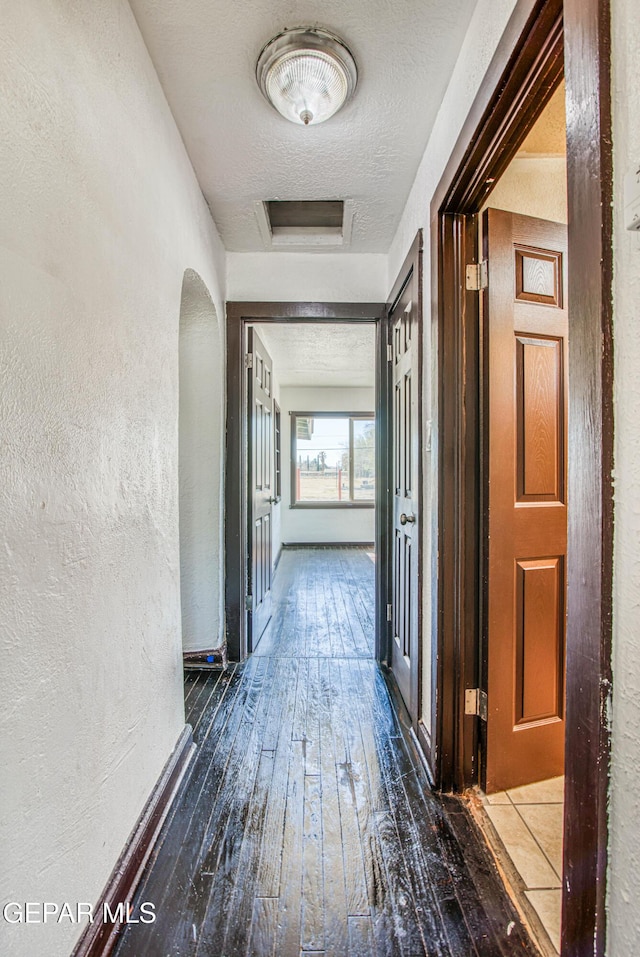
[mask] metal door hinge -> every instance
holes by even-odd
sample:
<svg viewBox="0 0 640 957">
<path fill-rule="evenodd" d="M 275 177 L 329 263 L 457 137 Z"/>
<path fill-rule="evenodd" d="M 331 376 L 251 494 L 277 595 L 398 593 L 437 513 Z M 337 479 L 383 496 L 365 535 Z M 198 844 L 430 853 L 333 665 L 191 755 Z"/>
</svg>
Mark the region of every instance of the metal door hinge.
<svg viewBox="0 0 640 957">
<path fill-rule="evenodd" d="M 253 596 L 251 595 L 246 595 L 245 598 L 245 607 L 246 611 L 251 612 L 253 611 Z"/>
<path fill-rule="evenodd" d="M 245 368 L 250 369 L 254 368 L 253 367 L 253 354 L 248 352 L 245 356 Z"/>
<path fill-rule="evenodd" d="M 391 344 L 387 344 L 387 360 L 388 362 L 392 362 L 393 358 L 393 347 Z"/>
<path fill-rule="evenodd" d="M 487 693 L 480 689 L 465 689 L 465 714 L 478 716 L 482 721 L 487 721 L 488 711 L 488 700 Z"/>
<path fill-rule="evenodd" d="M 387 604 L 386 607 L 386 618 L 387 622 L 391 622 L 392 620 L 392 604 Z"/>
<path fill-rule="evenodd" d="M 488 287 L 488 262 L 485 260 L 479 263 L 466 265 L 466 289 L 469 291 L 479 291 Z"/>
</svg>

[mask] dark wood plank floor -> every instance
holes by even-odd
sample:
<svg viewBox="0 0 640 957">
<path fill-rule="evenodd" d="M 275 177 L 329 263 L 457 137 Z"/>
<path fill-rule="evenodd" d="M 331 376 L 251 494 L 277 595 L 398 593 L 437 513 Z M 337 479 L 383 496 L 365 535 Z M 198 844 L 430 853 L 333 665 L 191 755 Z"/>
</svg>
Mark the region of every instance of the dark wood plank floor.
<svg viewBox="0 0 640 957">
<path fill-rule="evenodd" d="M 227 672 L 188 672 L 185 681 L 186 719 L 193 725 L 198 751 L 139 888 L 135 903 L 154 902 L 157 916 L 154 924 L 129 924 L 116 948 L 116 957 L 267 957 L 297 957 L 300 953 L 340 957 L 419 957 L 505 957 L 536 954 L 497 878 L 494 868 L 459 801 L 431 794 L 419 760 L 391 704 L 384 678 L 372 657 L 373 564 L 365 554 L 341 549 L 286 552 L 278 572 L 274 620 L 257 653 L 243 666 L 231 666 Z"/>
<path fill-rule="evenodd" d="M 277 571 L 273 596 L 273 618 L 255 650 L 256 655 L 282 657 L 372 657 L 374 653 L 375 591 L 374 564 L 366 548 L 343 547 L 339 548 L 284 548 Z"/>
</svg>

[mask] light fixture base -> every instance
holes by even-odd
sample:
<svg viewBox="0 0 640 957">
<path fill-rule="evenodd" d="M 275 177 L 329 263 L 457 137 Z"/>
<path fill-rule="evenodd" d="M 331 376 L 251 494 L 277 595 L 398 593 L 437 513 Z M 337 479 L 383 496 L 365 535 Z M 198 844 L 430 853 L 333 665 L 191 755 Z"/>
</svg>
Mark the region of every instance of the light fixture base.
<svg viewBox="0 0 640 957">
<path fill-rule="evenodd" d="M 267 43 L 260 53 L 256 67 L 256 78 L 263 95 L 279 113 L 292 122 L 306 126 L 315 125 L 328 119 L 338 111 L 354 93 L 357 83 L 357 67 L 351 52 L 340 38 L 320 28 L 302 27 L 282 32 Z"/>
</svg>

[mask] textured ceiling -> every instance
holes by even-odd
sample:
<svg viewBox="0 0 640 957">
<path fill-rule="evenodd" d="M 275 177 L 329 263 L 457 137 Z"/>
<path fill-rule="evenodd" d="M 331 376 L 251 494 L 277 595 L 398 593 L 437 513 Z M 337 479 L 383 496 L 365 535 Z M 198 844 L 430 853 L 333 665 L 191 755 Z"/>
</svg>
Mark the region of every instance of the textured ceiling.
<svg viewBox="0 0 640 957">
<path fill-rule="evenodd" d="M 250 3 L 224 0 L 131 0 L 131 4 L 226 249 L 236 251 L 264 250 L 253 206 L 258 200 L 354 199 L 354 222 L 350 252 L 386 252 L 390 245 L 476 0 L 349 0 L 254 0 Z M 354 54 L 359 70 L 359 85 L 354 97 L 343 110 L 326 123 L 305 128 L 290 123 L 275 112 L 262 96 L 254 79 L 255 63 L 263 44 L 283 29 L 303 25 L 322 26 L 342 36 Z"/>
<path fill-rule="evenodd" d="M 302 324 L 272 324 L 256 324 L 259 334 L 273 361 L 278 382 L 282 386 L 332 386 L 373 387 L 375 382 L 375 326 L 369 323 L 331 324 L 310 323 Z"/>
</svg>

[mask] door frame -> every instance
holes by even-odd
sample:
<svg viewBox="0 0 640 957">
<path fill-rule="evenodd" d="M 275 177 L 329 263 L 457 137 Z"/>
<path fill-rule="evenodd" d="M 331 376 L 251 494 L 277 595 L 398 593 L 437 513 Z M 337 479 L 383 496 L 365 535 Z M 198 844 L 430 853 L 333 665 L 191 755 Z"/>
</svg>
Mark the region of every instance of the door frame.
<svg viewBox="0 0 640 957">
<path fill-rule="evenodd" d="M 438 557 L 437 625 L 432 636 L 433 688 L 435 742 L 430 757 L 437 786 L 460 790 L 478 782 L 478 757 L 483 735 L 480 720 L 464 714 L 464 689 L 481 686 L 486 677 L 480 642 L 483 631 L 483 474 L 478 293 L 465 291 L 465 264 L 478 262 L 477 215 L 493 183 L 505 169 L 564 73 L 568 102 L 576 105 L 567 113 L 567 156 L 569 224 L 569 482 L 565 797 L 562 956 L 604 955 L 610 736 L 607 717 L 611 700 L 611 632 L 613 505 L 610 477 L 613 463 L 612 250 L 612 181 L 609 0 L 518 0 L 431 203 L 432 337 L 438 344 L 438 520 L 431 544 Z M 593 515 L 593 522 L 581 524 L 580 515 Z"/>
<path fill-rule="evenodd" d="M 370 323 L 376 326 L 376 421 L 378 436 L 376 444 L 376 468 L 380 468 L 386 446 L 387 424 L 387 409 L 383 394 L 386 371 L 386 345 L 382 345 L 384 303 L 294 302 L 250 302 L 230 301 L 226 303 L 227 393 L 225 481 L 225 612 L 228 658 L 233 661 L 243 661 L 252 650 L 249 645 L 245 597 L 248 593 L 249 572 L 251 559 L 247 527 L 248 501 L 247 453 L 248 449 L 248 381 L 245 357 L 247 350 L 247 327 L 254 323 Z M 386 552 L 384 546 L 387 517 L 386 491 L 379 482 L 376 488 L 376 551 L 380 552 L 381 560 L 376 562 L 376 624 L 375 657 L 381 662 L 386 656 Z"/>
</svg>

